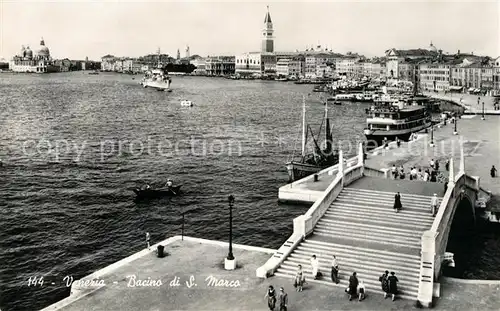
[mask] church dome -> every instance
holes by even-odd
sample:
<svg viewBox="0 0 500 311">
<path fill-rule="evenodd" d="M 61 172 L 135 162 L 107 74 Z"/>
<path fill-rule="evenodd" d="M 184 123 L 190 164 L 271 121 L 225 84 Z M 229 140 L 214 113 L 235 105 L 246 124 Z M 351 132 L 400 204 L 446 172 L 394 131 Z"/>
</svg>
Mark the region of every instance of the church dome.
<svg viewBox="0 0 500 311">
<path fill-rule="evenodd" d="M 43 38 L 42 39 L 40 42 L 40 45 L 36 51 L 37 56 L 48 57 L 50 56 L 50 54 L 49 50 L 45 45 Z"/>
<path fill-rule="evenodd" d="M 428 50 L 432 52 L 438 52 L 437 48 L 434 46 L 432 42 L 431 42 L 429 47 Z"/>
<path fill-rule="evenodd" d="M 24 53 L 25 57 L 30 58 L 34 57 L 33 56 L 33 53 L 31 49 L 29 47 L 29 45 L 24 51 L 25 55 Z"/>
<path fill-rule="evenodd" d="M 24 55 L 25 50 L 25 46 L 23 45 L 19 54 L 18 55 L 18 56 L 23 57 Z"/>
</svg>

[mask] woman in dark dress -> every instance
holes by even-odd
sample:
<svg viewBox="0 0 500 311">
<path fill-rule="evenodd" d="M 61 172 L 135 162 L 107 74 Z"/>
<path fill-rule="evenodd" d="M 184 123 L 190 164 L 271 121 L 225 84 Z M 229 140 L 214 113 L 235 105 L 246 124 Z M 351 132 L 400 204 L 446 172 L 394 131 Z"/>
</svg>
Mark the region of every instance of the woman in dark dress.
<svg viewBox="0 0 500 311">
<path fill-rule="evenodd" d="M 383 273 L 381 277 L 379 277 L 379 281 L 381 282 L 381 287 L 384 293 L 384 298 L 386 298 L 389 291 L 388 276 L 389 278 L 389 271 L 386 270 L 384 274 Z"/>
<path fill-rule="evenodd" d="M 276 294 L 274 289 L 272 285 L 270 285 L 266 295 L 266 297 L 268 300 L 268 306 L 271 311 L 274 311 L 276 303 Z"/>
<path fill-rule="evenodd" d="M 399 191 L 395 196 L 394 207 L 394 208 L 396 211 L 397 212 L 402 209 L 401 198 Z"/>
<path fill-rule="evenodd" d="M 398 293 L 397 284 L 399 281 L 394 272 L 391 272 L 391 274 L 388 278 L 389 288 L 389 294 L 393 295 L 392 296 L 392 301 L 396 300 L 395 299 L 396 294 Z"/>
<path fill-rule="evenodd" d="M 353 297 L 356 297 L 357 293 L 357 288 L 359 283 L 356 274 L 356 272 L 353 272 L 352 276 L 349 279 L 349 289 L 348 287 L 349 300 L 351 301 Z"/>
</svg>

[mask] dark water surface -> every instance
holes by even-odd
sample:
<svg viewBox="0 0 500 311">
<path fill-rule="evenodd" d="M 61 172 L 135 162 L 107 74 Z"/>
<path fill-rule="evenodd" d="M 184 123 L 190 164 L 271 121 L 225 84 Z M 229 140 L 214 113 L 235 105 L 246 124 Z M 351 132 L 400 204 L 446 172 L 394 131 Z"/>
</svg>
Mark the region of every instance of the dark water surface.
<svg viewBox="0 0 500 311">
<path fill-rule="evenodd" d="M 277 189 L 287 182 L 285 163 L 292 152 L 300 148 L 301 97 L 310 92 L 313 86 L 261 81 L 236 81 L 216 78 L 174 77 L 172 94 L 141 88 L 131 76 L 114 74 L 89 75 L 78 72 L 47 75 L 0 75 L 0 158 L 5 162 L 0 171 L 0 305 L 1 310 L 38 310 L 67 296 L 70 290 L 62 286 L 27 287 L 29 277 L 45 275 L 61 281 L 66 274 L 78 279 L 144 248 L 145 232 L 151 232 L 152 243 L 181 233 L 181 211 L 186 210 L 185 235 L 211 239 L 228 240 L 227 196 L 232 193 L 236 198 L 234 214 L 234 242 L 277 249 L 292 232 L 292 219 L 306 211 L 308 207 L 277 204 Z M 342 148 L 349 154 L 355 153 L 356 142 L 363 139 L 365 104 L 332 106 L 334 137 L 352 142 L 352 150 L 346 142 Z M 170 177 L 183 184 L 184 194 L 178 197 L 135 204 L 131 187 L 147 183 L 163 182 Z M 487 250 L 477 247 L 474 254 L 478 258 L 500 253 L 498 236 L 487 232 L 484 244 Z M 312 128 L 317 132 L 324 107 L 319 101 L 309 100 L 308 121 L 317 124 Z M 500 271 L 493 275 L 488 270 L 488 259 L 482 259 L 480 268 L 472 265 L 469 277 L 500 278 Z M 196 106 L 190 108 L 179 107 L 182 99 L 192 100 Z M 498 258 L 491 262 L 498 266 Z"/>
</svg>

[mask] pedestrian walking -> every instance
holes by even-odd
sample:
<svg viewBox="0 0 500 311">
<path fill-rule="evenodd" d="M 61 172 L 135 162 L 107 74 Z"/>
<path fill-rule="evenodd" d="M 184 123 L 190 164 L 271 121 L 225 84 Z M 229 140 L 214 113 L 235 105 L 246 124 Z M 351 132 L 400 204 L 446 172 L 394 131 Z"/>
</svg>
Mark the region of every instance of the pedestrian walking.
<svg viewBox="0 0 500 311">
<path fill-rule="evenodd" d="M 150 236 L 149 232 L 146 232 L 146 239 L 148 251 L 150 248 Z"/>
<path fill-rule="evenodd" d="M 490 175 L 492 178 L 496 177 L 497 170 L 496 169 L 494 165 L 493 165 L 491 169 L 490 170 Z"/>
<path fill-rule="evenodd" d="M 402 208 L 401 197 L 399 192 L 395 195 L 394 208 L 397 214 L 398 211 L 399 212 Z"/>
<path fill-rule="evenodd" d="M 389 271 L 386 270 L 382 275 L 383 276 L 379 277 L 379 281 L 381 282 L 381 287 L 384 293 L 384 297 L 386 298 L 389 291 L 388 276 L 389 278 Z"/>
<path fill-rule="evenodd" d="M 397 178 L 397 169 L 395 165 L 394 163 L 391 169 L 392 175 L 394 180 L 395 179 Z"/>
<path fill-rule="evenodd" d="M 265 298 L 267 298 L 269 310 L 274 311 L 276 303 L 276 295 L 275 290 L 272 285 L 270 285 L 266 294 Z"/>
<path fill-rule="evenodd" d="M 436 193 L 435 192 L 431 200 L 431 213 L 434 217 L 436 215 L 438 206 L 438 198 Z"/>
<path fill-rule="evenodd" d="M 302 267 L 299 263 L 294 280 L 294 287 L 296 287 L 296 291 L 300 293 L 303 289 L 303 285 L 305 281 L 305 277 L 303 273 Z"/>
<path fill-rule="evenodd" d="M 364 300 L 365 296 L 365 286 L 363 281 L 362 279 L 359 283 L 358 288 L 358 292 L 359 300 L 357 301 L 361 301 Z"/>
<path fill-rule="evenodd" d="M 445 164 L 445 167 L 446 171 L 449 171 L 449 165 L 450 163 L 448 159 Z"/>
<path fill-rule="evenodd" d="M 316 255 L 312 255 L 312 257 L 310 261 L 311 265 L 312 273 L 312 278 L 315 279 L 319 278 L 321 276 L 319 270 L 319 262 L 317 258 L 316 259 Z"/>
<path fill-rule="evenodd" d="M 279 300 L 280 302 L 280 307 L 279 311 L 287 311 L 288 299 L 287 292 L 286 294 L 283 287 L 281 287 L 280 290 Z"/>
<path fill-rule="evenodd" d="M 339 283 L 338 276 L 339 267 L 338 262 L 335 255 L 333 257 L 331 271 L 331 276 L 332 282 L 336 283 L 337 284 Z"/>
<path fill-rule="evenodd" d="M 396 142 L 398 149 L 401 145 L 401 142 L 399 138 L 396 138 Z"/>
<path fill-rule="evenodd" d="M 388 293 L 392 295 L 392 301 L 394 301 L 396 296 L 398 293 L 397 283 L 399 282 L 398 278 L 395 276 L 395 272 L 391 272 L 391 274 L 388 278 L 388 281 L 389 289 Z"/>
<path fill-rule="evenodd" d="M 356 272 L 353 272 L 352 276 L 349 279 L 349 288 L 348 286 L 349 301 L 353 301 L 352 300 L 353 297 L 354 299 L 357 294 L 357 288 L 359 283 L 356 274 Z"/>
<path fill-rule="evenodd" d="M 437 159 L 435 162 L 435 170 L 438 171 L 439 171 L 439 163 Z"/>
<path fill-rule="evenodd" d="M 430 163 L 429 163 L 431 168 L 434 169 L 435 167 L 435 163 L 434 159 L 431 159 Z"/>
</svg>

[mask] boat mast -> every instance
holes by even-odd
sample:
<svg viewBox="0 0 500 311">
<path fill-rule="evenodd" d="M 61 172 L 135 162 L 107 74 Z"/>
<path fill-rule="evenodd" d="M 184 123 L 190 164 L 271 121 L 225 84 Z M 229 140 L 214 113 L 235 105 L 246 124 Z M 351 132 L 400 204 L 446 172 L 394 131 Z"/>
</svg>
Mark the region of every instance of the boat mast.
<svg viewBox="0 0 500 311">
<path fill-rule="evenodd" d="M 158 47 L 157 51 L 158 57 L 158 61 L 157 68 L 160 68 L 160 48 Z"/>
<path fill-rule="evenodd" d="M 305 96 L 303 96 L 303 107 L 302 126 L 302 157 L 305 157 L 306 149 L 306 109 Z"/>
<path fill-rule="evenodd" d="M 328 156 L 331 151 L 332 147 L 332 143 L 331 130 L 328 115 L 328 101 L 325 101 L 325 130 L 326 150 L 326 152 Z"/>
</svg>

